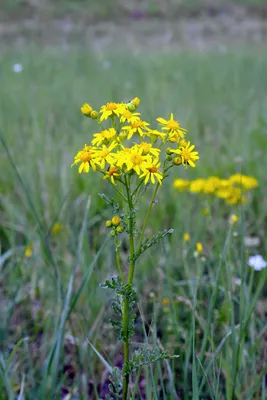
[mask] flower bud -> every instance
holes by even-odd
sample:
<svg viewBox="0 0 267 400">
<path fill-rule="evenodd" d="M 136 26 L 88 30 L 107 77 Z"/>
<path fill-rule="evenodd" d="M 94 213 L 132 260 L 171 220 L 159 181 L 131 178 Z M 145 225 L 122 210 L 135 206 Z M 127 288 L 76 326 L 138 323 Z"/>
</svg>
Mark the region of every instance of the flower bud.
<svg viewBox="0 0 267 400">
<path fill-rule="evenodd" d="M 173 163 L 176 165 L 178 165 L 182 164 L 182 160 L 181 157 L 176 157 L 173 159 Z"/>
<path fill-rule="evenodd" d="M 95 110 L 94 109 L 91 113 L 90 117 L 93 119 L 97 119 L 98 117 L 98 112 Z"/>
<path fill-rule="evenodd" d="M 81 111 L 85 116 L 90 117 L 91 117 L 91 113 L 93 110 L 91 106 L 88 104 L 86 103 L 81 106 Z"/>
<path fill-rule="evenodd" d="M 118 233 L 122 233 L 124 230 L 123 226 L 121 225 L 120 225 L 116 228 L 116 232 Z"/>
<path fill-rule="evenodd" d="M 169 155 L 173 154 L 173 149 L 169 147 L 166 149 L 166 154 Z"/>
<path fill-rule="evenodd" d="M 106 227 L 110 228 L 112 225 L 112 224 L 111 220 L 107 220 L 106 223 Z"/>
<path fill-rule="evenodd" d="M 130 101 L 127 105 L 129 111 L 134 112 L 136 110 L 136 106 L 131 102 Z"/>
<path fill-rule="evenodd" d="M 113 229 L 110 233 L 111 236 L 113 237 L 117 236 L 115 235 L 117 234 L 115 229 Z"/>
<path fill-rule="evenodd" d="M 127 138 L 127 132 L 125 131 L 121 131 L 119 134 L 118 138 L 121 143 L 125 141 Z"/>
<path fill-rule="evenodd" d="M 111 221 L 113 226 L 117 226 L 120 224 L 120 220 L 121 221 L 119 216 L 114 216 Z"/>
</svg>

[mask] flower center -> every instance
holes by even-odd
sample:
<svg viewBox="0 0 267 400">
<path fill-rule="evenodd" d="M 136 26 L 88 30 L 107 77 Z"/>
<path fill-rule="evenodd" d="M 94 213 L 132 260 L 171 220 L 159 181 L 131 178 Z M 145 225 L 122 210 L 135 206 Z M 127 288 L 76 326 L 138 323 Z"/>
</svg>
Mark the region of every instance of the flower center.
<svg viewBox="0 0 267 400">
<path fill-rule="evenodd" d="M 114 166 L 112 167 L 110 167 L 108 171 L 108 174 L 111 176 L 117 172 L 117 168 Z"/>
<path fill-rule="evenodd" d="M 142 156 L 138 154 L 134 154 L 136 155 L 132 155 L 131 160 L 134 165 L 138 165 L 142 163 Z"/>
<path fill-rule="evenodd" d="M 139 121 L 132 122 L 131 124 L 132 128 L 137 128 L 145 126 L 144 125 L 143 121 L 139 120 Z"/>
<path fill-rule="evenodd" d="M 168 129 L 173 130 L 178 129 L 179 127 L 179 125 L 176 121 L 170 120 L 167 125 Z"/>
<path fill-rule="evenodd" d="M 187 161 L 191 158 L 191 154 L 190 153 L 188 150 L 184 149 L 181 154 L 185 161 Z"/>
<path fill-rule="evenodd" d="M 156 173 L 158 170 L 156 166 L 151 166 L 153 167 L 147 168 L 150 173 Z"/>
<path fill-rule="evenodd" d="M 102 151 L 100 154 L 100 157 L 104 158 L 108 156 L 109 152 L 109 150 L 107 149 L 103 150 Z"/>
<path fill-rule="evenodd" d="M 110 102 L 106 104 L 106 110 L 111 111 L 116 110 L 117 108 L 117 107 L 116 103 Z"/>
<path fill-rule="evenodd" d="M 80 156 L 80 160 L 83 162 L 90 162 L 92 158 L 93 158 L 91 153 L 87 151 L 82 151 L 81 155 Z"/>
<path fill-rule="evenodd" d="M 151 148 L 151 144 L 150 143 L 146 143 L 144 142 L 140 144 L 140 148 L 141 148 L 144 154 L 148 154 Z"/>
</svg>

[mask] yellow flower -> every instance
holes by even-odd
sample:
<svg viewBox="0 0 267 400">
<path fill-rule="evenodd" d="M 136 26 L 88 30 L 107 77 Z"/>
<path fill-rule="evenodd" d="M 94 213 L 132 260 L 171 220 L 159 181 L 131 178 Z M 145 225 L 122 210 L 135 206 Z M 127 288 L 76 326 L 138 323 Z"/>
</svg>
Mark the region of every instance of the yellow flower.
<svg viewBox="0 0 267 400">
<path fill-rule="evenodd" d="M 115 160 L 115 155 L 111 153 L 112 151 L 116 145 L 117 144 L 113 142 L 109 147 L 106 147 L 106 145 L 103 145 L 101 149 L 95 153 L 96 157 L 97 157 L 98 161 L 96 161 L 102 170 L 103 169 L 105 168 L 105 162 L 106 162 L 110 164 L 114 164 Z"/>
<path fill-rule="evenodd" d="M 81 108 L 81 112 L 86 116 L 90 117 L 91 113 L 93 110 L 93 108 L 88 104 L 86 103 L 82 105 Z"/>
<path fill-rule="evenodd" d="M 159 139 L 164 140 L 166 138 L 166 134 L 157 130 L 148 130 L 148 132 L 146 132 L 146 137 L 147 135 L 150 139 L 152 143 L 154 143 Z"/>
<path fill-rule="evenodd" d="M 131 151 L 124 152 L 125 157 L 124 162 L 127 168 L 127 171 L 133 170 L 139 175 L 141 174 L 141 170 L 145 171 L 147 163 L 151 161 L 151 156 L 142 154 L 142 149 L 140 149 L 136 146 L 132 147 L 134 148 L 128 149 Z"/>
<path fill-rule="evenodd" d="M 175 142 L 179 140 L 179 138 L 184 138 L 184 136 L 187 131 L 187 130 L 183 128 L 179 125 L 178 121 L 174 120 L 173 113 L 170 114 L 170 119 L 168 120 L 166 120 L 160 117 L 161 118 L 157 118 L 157 120 L 162 128 L 162 130 L 166 130 L 169 134 L 169 135 L 168 139 L 172 142 Z"/>
<path fill-rule="evenodd" d="M 78 152 L 74 159 L 72 166 L 80 162 L 81 162 L 80 166 L 79 167 L 78 172 L 81 173 L 84 171 L 85 173 L 89 172 L 91 166 L 95 172 L 96 168 L 95 162 L 96 162 L 95 156 L 94 149 L 90 146 L 85 145 L 83 150 Z"/>
<path fill-rule="evenodd" d="M 137 97 L 136 97 L 129 102 L 133 104 L 134 104 L 136 108 L 138 107 L 140 103 L 140 99 Z"/>
<path fill-rule="evenodd" d="M 170 303 L 170 299 L 168 298 L 163 298 L 162 300 L 162 304 L 165 306 L 169 305 Z"/>
<path fill-rule="evenodd" d="M 111 221 L 114 226 L 118 226 L 120 224 L 120 220 L 121 221 L 119 216 L 114 216 Z"/>
<path fill-rule="evenodd" d="M 102 121 L 107 119 L 112 116 L 119 116 L 122 110 L 121 105 L 117 103 L 112 102 L 108 102 L 100 108 L 100 113 L 102 113 L 102 114 L 100 118 L 101 123 Z"/>
<path fill-rule="evenodd" d="M 232 224 L 232 225 L 236 223 L 239 219 L 237 215 L 233 214 L 230 216 L 230 224 Z"/>
<path fill-rule="evenodd" d="M 139 119 L 140 121 L 140 116 L 139 118 L 140 113 L 133 113 L 129 110 L 125 108 L 124 111 L 122 108 L 121 113 L 120 122 L 124 123 L 125 122 L 129 122 L 129 123 L 138 121 Z"/>
<path fill-rule="evenodd" d="M 190 184 L 190 181 L 188 180 L 180 179 L 176 179 L 173 183 L 173 187 L 179 190 L 180 191 L 185 191 L 189 188 Z"/>
<path fill-rule="evenodd" d="M 94 145 L 99 146 L 104 143 L 105 144 L 107 144 L 115 140 L 116 138 L 116 130 L 113 128 L 109 128 L 111 129 L 103 130 L 103 131 L 99 133 L 96 133 L 92 136 L 94 136 L 94 138 L 91 143 Z"/>
<path fill-rule="evenodd" d="M 161 171 L 159 171 L 160 163 L 159 161 L 158 163 L 158 159 L 156 159 L 146 164 L 144 171 L 140 176 L 141 180 L 143 178 L 145 178 L 144 183 L 147 184 L 150 178 L 152 184 L 155 184 L 155 177 L 161 186 L 162 182 L 163 176 Z"/>
<path fill-rule="evenodd" d="M 121 172 L 119 168 L 113 165 L 110 165 L 109 169 L 107 170 L 103 179 L 110 179 L 111 182 L 114 186 L 115 184 L 115 178 L 121 175 Z"/>
<path fill-rule="evenodd" d="M 54 235 L 56 235 L 60 232 L 64 230 L 64 226 L 61 223 L 57 222 L 55 223 L 54 223 L 51 229 L 51 233 Z"/>
<path fill-rule="evenodd" d="M 198 152 L 192 150 L 196 147 L 193 145 L 192 146 L 189 140 L 186 145 L 186 147 L 181 147 L 176 150 L 172 150 L 172 152 L 177 154 L 181 156 L 182 162 L 183 165 L 187 166 L 188 164 L 192 167 L 195 167 L 195 163 L 194 162 L 199 159 Z"/>
<path fill-rule="evenodd" d="M 190 240 L 190 236 L 189 233 L 184 233 L 183 238 L 184 241 L 187 242 Z"/>
<path fill-rule="evenodd" d="M 156 148 L 153 148 L 151 143 L 143 142 L 141 142 L 141 143 L 137 145 L 141 150 L 142 148 L 142 153 L 145 155 L 150 154 L 154 155 L 157 159 L 158 158 L 160 153 L 160 149 Z"/>
<path fill-rule="evenodd" d="M 207 179 L 206 180 L 203 188 L 203 192 L 209 194 L 214 194 L 217 189 L 221 186 L 221 181 L 218 177 L 214 176 L 212 176 Z"/>
<path fill-rule="evenodd" d="M 201 212 L 203 216 L 207 216 L 209 213 L 209 212 L 208 208 L 202 208 Z"/>
<path fill-rule="evenodd" d="M 129 126 L 126 126 L 122 127 L 122 130 L 127 130 L 128 132 L 128 134 L 127 139 L 129 140 L 135 133 L 142 137 L 143 136 L 145 135 L 145 131 L 149 130 L 148 129 L 149 124 L 147 122 L 143 121 L 140 119 L 139 119 L 136 121 L 131 122 Z"/>
<path fill-rule="evenodd" d="M 25 249 L 24 251 L 24 255 L 26 258 L 30 258 L 32 256 L 33 252 L 33 246 L 32 244 L 28 244 Z"/>
<path fill-rule="evenodd" d="M 230 184 L 242 186 L 245 190 L 250 190 L 257 187 L 258 185 L 258 181 L 253 177 L 239 174 L 235 174 L 231 176 L 230 175 L 229 180 Z"/>
<path fill-rule="evenodd" d="M 203 246 L 201 242 L 197 242 L 196 245 L 196 250 L 198 254 L 201 254 L 203 251 Z"/>
<path fill-rule="evenodd" d="M 205 179 L 200 178 L 192 181 L 191 180 L 190 188 L 189 186 L 189 191 L 193 193 L 199 193 L 203 191 L 205 184 Z"/>
</svg>

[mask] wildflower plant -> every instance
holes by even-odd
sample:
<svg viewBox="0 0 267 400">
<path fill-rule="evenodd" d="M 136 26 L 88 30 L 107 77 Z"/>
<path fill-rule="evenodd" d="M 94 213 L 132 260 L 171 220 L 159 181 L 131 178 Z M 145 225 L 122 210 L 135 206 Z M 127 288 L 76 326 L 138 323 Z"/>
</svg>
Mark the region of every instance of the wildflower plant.
<svg viewBox="0 0 267 400">
<path fill-rule="evenodd" d="M 128 399 L 129 393 L 129 380 L 134 371 L 146 364 L 171 357 L 167 351 L 142 349 L 135 351 L 130 359 L 129 339 L 134 335 L 136 292 L 133 287 L 133 281 L 137 259 L 149 248 L 155 245 L 167 235 L 173 233 L 172 229 L 158 233 L 150 238 L 145 238 L 146 229 L 151 211 L 156 198 L 159 187 L 163 185 L 170 169 L 182 166 L 187 167 L 194 167 L 199 157 L 194 145 L 186 140 L 187 132 L 174 117 L 171 112 L 169 119 L 157 118 L 158 125 L 157 130 L 141 118 L 141 114 L 136 111 L 141 101 L 136 97 L 128 103 L 121 103 L 109 102 L 103 105 L 98 112 L 88 104 L 84 104 L 81 108 L 82 113 L 96 122 L 98 129 L 74 158 L 73 166 L 78 165 L 78 173 L 99 173 L 114 189 L 119 199 L 119 206 L 105 195 L 101 195 L 109 205 L 113 206 L 113 217 L 105 223 L 110 230 L 110 235 L 114 239 L 118 276 L 106 281 L 101 287 L 111 289 L 116 293 L 112 306 L 116 317 L 111 322 L 117 333 L 118 339 L 123 341 L 124 363 L 120 374 L 116 368 L 112 379 L 113 385 L 109 391 L 118 398 Z M 138 204 L 141 196 L 151 184 L 154 188 L 141 230 L 137 226 Z M 127 235 L 129 244 L 128 266 L 122 265 L 120 253 L 121 239 L 122 234 Z M 121 385 L 117 382 L 120 376 L 123 381 Z M 118 388 L 115 395 L 114 387 Z"/>
</svg>

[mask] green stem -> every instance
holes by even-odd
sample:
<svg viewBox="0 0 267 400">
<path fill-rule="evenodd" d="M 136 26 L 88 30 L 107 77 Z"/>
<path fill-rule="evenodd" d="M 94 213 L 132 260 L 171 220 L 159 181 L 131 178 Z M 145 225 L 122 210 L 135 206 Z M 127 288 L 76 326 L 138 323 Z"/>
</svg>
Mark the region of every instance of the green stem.
<svg viewBox="0 0 267 400">
<path fill-rule="evenodd" d="M 132 394 L 132 400 L 135 400 L 135 396 L 138 388 L 138 385 L 140 378 L 142 370 L 142 367 L 139 367 L 137 375 L 135 380 L 135 384 Z"/>
<path fill-rule="evenodd" d="M 134 210 L 132 196 L 130 190 L 130 177 L 127 181 L 127 177 L 125 180 L 126 185 L 127 199 L 129 210 L 129 220 L 128 229 L 129 233 L 130 255 L 130 261 L 128 278 L 127 283 L 128 285 L 132 285 L 135 264 L 134 257 L 135 252 L 134 239 L 134 226 L 133 222 L 134 214 L 133 216 Z M 123 319 L 122 324 L 123 322 L 124 344 L 124 366 L 129 360 L 129 334 L 128 330 L 129 318 L 129 298 L 125 298 L 123 305 Z M 127 400 L 128 394 L 129 374 L 125 374 L 123 382 L 123 389 L 122 400 Z"/>
<path fill-rule="evenodd" d="M 118 238 L 118 236 L 116 236 L 115 240 L 115 244 L 116 248 L 115 246 L 116 258 L 116 262 L 120 277 L 123 283 L 124 283 L 124 277 L 121 266 L 120 257 L 120 246 Z"/>
<path fill-rule="evenodd" d="M 140 237 L 138 246 L 138 250 L 136 251 L 139 251 L 142 245 L 142 243 L 145 231 L 148 221 L 151 211 L 154 201 L 156 197 L 159 186 L 159 181 L 156 186 L 150 203 L 145 219 L 142 229 Z"/>
</svg>

